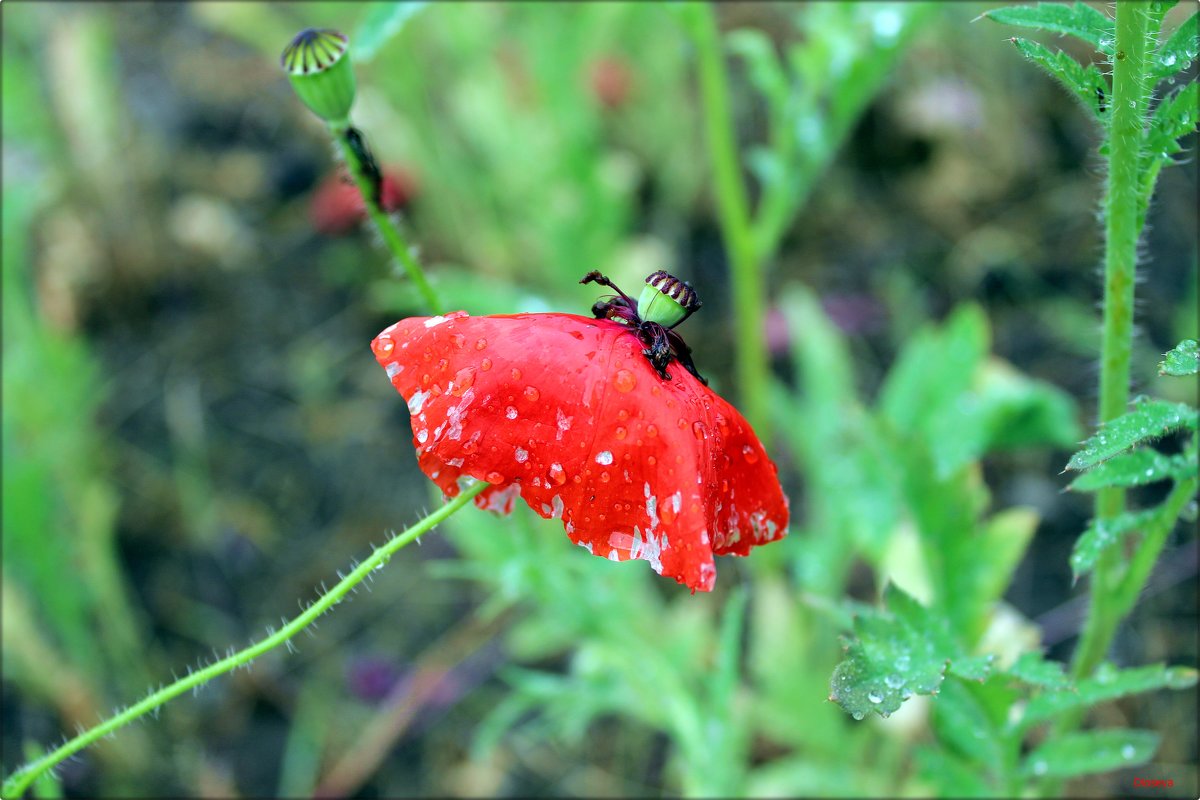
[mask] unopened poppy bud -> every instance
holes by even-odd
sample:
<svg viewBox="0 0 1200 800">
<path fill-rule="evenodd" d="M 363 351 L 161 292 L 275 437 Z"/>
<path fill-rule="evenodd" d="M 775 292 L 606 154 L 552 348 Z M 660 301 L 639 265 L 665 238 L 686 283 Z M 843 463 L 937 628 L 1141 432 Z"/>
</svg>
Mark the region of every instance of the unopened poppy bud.
<svg viewBox="0 0 1200 800">
<path fill-rule="evenodd" d="M 689 283 L 682 281 L 666 272 L 659 270 L 647 277 L 638 301 L 637 314 L 644 321 L 655 322 L 670 329 L 681 322 L 702 306 L 696 293 Z"/>
<path fill-rule="evenodd" d="M 316 114 L 331 125 L 344 126 L 349 124 L 349 113 L 355 97 L 355 80 L 348 52 L 348 38 L 336 30 L 308 28 L 300 32 L 283 51 L 281 62 L 299 98 Z"/>
</svg>

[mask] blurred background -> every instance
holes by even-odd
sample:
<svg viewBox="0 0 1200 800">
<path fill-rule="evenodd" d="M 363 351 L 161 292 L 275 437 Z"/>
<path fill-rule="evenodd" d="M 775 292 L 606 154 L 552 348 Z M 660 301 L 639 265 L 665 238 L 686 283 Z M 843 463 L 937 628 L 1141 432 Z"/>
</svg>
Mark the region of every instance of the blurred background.
<svg viewBox="0 0 1200 800">
<path fill-rule="evenodd" d="M 683 331 L 714 388 L 736 403 L 730 275 L 717 220 L 691 41 L 676 11 L 653 4 L 4 3 L 3 11 L 3 771 L 49 744 L 291 616 L 342 568 L 441 501 L 416 466 L 406 410 L 367 348 L 382 327 L 424 309 L 368 228 L 337 168 L 327 131 L 295 98 L 278 63 L 281 49 L 303 26 L 334 26 L 350 35 L 360 90 L 354 112 L 390 182 L 389 200 L 446 305 L 478 314 L 552 310 L 587 314 L 596 292 L 576 281 L 599 268 L 630 292 L 656 268 L 692 281 L 705 304 Z M 992 510 L 1023 509 L 1033 538 L 1007 589 L 999 641 L 1069 659 L 1084 609 L 1066 559 L 1090 514 L 1090 497 L 1063 493 L 1062 466 L 1093 421 L 1099 335 L 1099 136 L 1083 112 L 1007 44 L 1012 31 L 977 17 L 988 4 L 722 4 L 736 134 L 753 203 L 781 182 L 795 189 L 767 266 L 776 435 L 767 442 L 792 502 L 793 535 L 745 560 L 721 559 L 716 593 L 693 596 L 639 564 L 613 565 L 570 546 L 559 525 L 521 508 L 504 520 L 470 508 L 402 555 L 288 652 L 275 652 L 80 754 L 58 772 L 69 796 L 320 796 L 754 794 L 927 794 L 946 790 L 922 752 L 934 747 L 923 697 L 889 719 L 853 720 L 825 699 L 840 645 L 819 598 L 875 600 L 884 576 L 904 571 L 902 524 L 857 538 L 827 516 L 837 512 L 803 443 L 825 423 L 805 415 L 802 349 L 813 320 L 844 349 L 858 403 L 870 407 L 893 362 L 920 328 L 972 303 L 987 321 L 993 367 L 1024 375 L 1066 422 L 1031 445 L 978 454 Z M 1159 355 L 1198 331 L 1196 167 L 1164 170 L 1143 246 L 1134 390 L 1194 402 L 1194 385 L 1157 378 Z M 1118 636 L 1112 657 L 1121 664 L 1197 663 L 1196 540 L 1177 531 L 1145 596 Z M 1154 763 L 1196 796 L 1196 690 L 1140 696 L 1096 711 L 1096 723 L 1168 731 Z M 1073 783 L 1077 794 L 1134 793 L 1131 771 Z M 771 52 L 801 100 L 781 106 Z M 782 119 L 795 144 L 788 161 L 769 146 Z M 1084 61 L 1093 55 L 1065 38 L 1056 43 Z"/>
</svg>

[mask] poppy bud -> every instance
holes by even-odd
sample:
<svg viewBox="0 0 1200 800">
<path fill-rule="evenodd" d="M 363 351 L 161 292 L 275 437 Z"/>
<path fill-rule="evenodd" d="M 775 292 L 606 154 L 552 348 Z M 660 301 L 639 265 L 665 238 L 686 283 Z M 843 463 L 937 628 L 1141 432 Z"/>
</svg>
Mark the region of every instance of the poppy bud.
<svg viewBox="0 0 1200 800">
<path fill-rule="evenodd" d="M 657 323 L 667 328 L 672 328 L 702 306 L 696 293 L 689 283 L 682 281 L 666 272 L 659 270 L 647 277 L 638 301 L 637 314 L 643 320 Z"/>
<path fill-rule="evenodd" d="M 334 126 L 345 126 L 349 124 L 349 115 L 355 96 L 355 80 L 348 53 L 348 38 L 335 30 L 309 28 L 299 32 L 283 52 L 281 62 L 299 98 L 319 117 Z"/>
</svg>

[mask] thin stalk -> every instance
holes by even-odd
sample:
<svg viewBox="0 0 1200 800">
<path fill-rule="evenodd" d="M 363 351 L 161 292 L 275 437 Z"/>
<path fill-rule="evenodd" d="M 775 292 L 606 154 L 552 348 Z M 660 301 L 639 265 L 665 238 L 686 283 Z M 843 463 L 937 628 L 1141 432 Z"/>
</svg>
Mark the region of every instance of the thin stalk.
<svg viewBox="0 0 1200 800">
<path fill-rule="evenodd" d="M 330 125 L 330 130 L 338 145 L 349 170 L 362 196 L 367 213 L 386 245 L 420 293 L 432 313 L 441 315 L 443 308 L 436 294 L 413 255 L 407 242 L 395 223 L 379 204 L 377 195 L 379 188 L 372 176 L 375 167 L 364 159 L 369 157 L 351 143 L 350 127 Z"/>
<path fill-rule="evenodd" d="M 742 181 L 729 102 L 728 80 L 714 10 L 708 3 L 695 7 L 694 33 L 699 62 L 699 79 L 710 162 L 713 170 L 720 225 L 730 264 L 735 318 L 735 365 L 745 416 L 762 439 L 767 439 L 769 423 L 767 397 L 769 369 L 764 328 L 765 313 L 765 292 L 761 265 L 756 253 L 746 188 Z"/>
<path fill-rule="evenodd" d="M 1139 162 L 1143 137 L 1146 102 L 1146 59 L 1149 24 L 1146 5 L 1134 2 L 1116 3 L 1116 53 L 1113 59 L 1113 97 L 1109 139 L 1108 183 L 1105 204 L 1105 272 L 1103 325 L 1098 422 L 1102 424 L 1126 412 L 1129 398 L 1130 362 L 1132 346 L 1135 278 L 1138 240 L 1141 232 L 1139 205 L 1141 190 Z M 1088 618 L 1072 662 L 1072 672 L 1077 678 L 1091 673 L 1104 657 L 1120 618 L 1113 605 L 1115 588 L 1122 576 L 1123 560 L 1118 548 L 1110 548 L 1099 560 L 1092 583 Z M 1108 488 L 1096 493 L 1095 519 L 1110 519 L 1123 511 L 1126 502 L 1123 488 Z"/>
<path fill-rule="evenodd" d="M 490 484 L 479 480 L 447 503 L 377 549 L 364 561 L 293 620 L 261 641 L 174 682 L 70 740 L 51 752 L 17 770 L 4 781 L 0 791 L 4 798 L 20 797 L 39 776 L 76 752 L 159 707 L 169 700 L 214 678 L 242 666 L 291 639 L 338 603 L 374 570 L 386 564 L 393 554 L 456 512 Z"/>
</svg>

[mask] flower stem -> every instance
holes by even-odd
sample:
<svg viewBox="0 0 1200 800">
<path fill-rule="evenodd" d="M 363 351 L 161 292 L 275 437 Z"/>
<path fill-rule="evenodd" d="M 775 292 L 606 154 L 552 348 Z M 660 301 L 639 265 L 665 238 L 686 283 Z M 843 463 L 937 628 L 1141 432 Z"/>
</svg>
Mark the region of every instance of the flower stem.
<svg viewBox="0 0 1200 800">
<path fill-rule="evenodd" d="M 368 152 L 364 151 L 361 136 L 351 127 L 344 125 L 330 125 L 330 130 L 336 141 L 351 174 L 361 194 L 368 214 L 386 245 L 420 293 L 432 313 L 441 315 L 443 308 L 437 296 L 413 255 L 403 235 L 393 220 L 381 207 L 379 201 L 380 188 L 378 171 Z M 358 137 L 357 144 L 354 137 Z"/>
<path fill-rule="evenodd" d="M 174 682 L 73 738 L 51 752 L 18 769 L 3 782 L 0 792 L 5 798 L 18 798 L 42 774 L 76 752 L 162 705 L 167 701 L 216 677 L 248 663 L 291 639 L 339 602 L 374 570 L 383 566 L 393 554 L 431 529 L 465 505 L 491 484 L 479 480 L 441 507 L 387 542 L 290 622 L 261 641 Z"/>
<path fill-rule="evenodd" d="M 729 100 L 727 73 L 713 6 L 706 3 L 695 6 L 694 34 L 699 60 L 699 80 L 709 154 L 714 176 L 720 224 L 730 264 L 735 315 L 735 363 L 745 416 L 762 439 L 768 439 L 767 395 L 769 368 L 765 337 L 765 292 L 760 260 L 756 252 L 746 189 L 741 177 Z"/>
<path fill-rule="evenodd" d="M 1108 185 L 1105 201 L 1105 273 L 1102 344 L 1098 422 L 1102 424 L 1125 413 L 1128 405 L 1137 247 L 1141 231 L 1139 205 L 1141 190 L 1139 159 L 1142 145 L 1146 104 L 1146 57 L 1149 21 L 1145 4 L 1127 2 L 1116 4 L 1116 52 L 1113 59 L 1113 92 L 1109 139 Z M 1089 615 L 1072 663 L 1072 672 L 1077 678 L 1091 673 L 1104 657 L 1121 616 L 1113 604 L 1124 566 L 1120 548 L 1109 548 L 1100 558 L 1092 581 Z M 1095 519 L 1109 519 L 1121 513 L 1125 505 L 1124 490 L 1116 486 L 1096 493 Z"/>
</svg>

